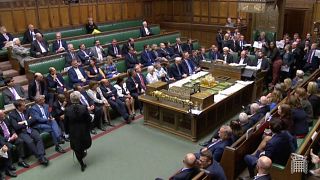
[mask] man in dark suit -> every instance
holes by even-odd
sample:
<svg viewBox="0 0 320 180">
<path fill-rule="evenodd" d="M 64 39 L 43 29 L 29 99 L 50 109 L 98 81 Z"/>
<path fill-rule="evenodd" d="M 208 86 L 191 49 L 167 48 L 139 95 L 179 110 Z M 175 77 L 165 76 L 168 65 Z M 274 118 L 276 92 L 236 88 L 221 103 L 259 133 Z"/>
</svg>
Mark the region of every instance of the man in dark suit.
<svg viewBox="0 0 320 180">
<path fill-rule="evenodd" d="M 160 47 L 157 51 L 158 53 L 158 57 L 169 59 L 171 59 L 171 58 L 168 51 L 167 51 L 164 43 L 160 43 Z"/>
<path fill-rule="evenodd" d="M 182 66 L 181 65 L 183 73 L 187 75 L 188 76 L 189 76 L 201 70 L 199 69 L 201 68 L 196 67 L 196 66 L 192 60 L 190 59 L 189 54 L 188 52 L 184 52 L 183 55 Z"/>
<path fill-rule="evenodd" d="M 54 119 L 49 111 L 49 107 L 45 102 L 45 97 L 44 95 L 40 95 L 35 97 L 35 102 L 36 104 L 31 107 L 30 112 L 31 117 L 36 121 L 34 125 L 34 127 L 40 131 L 41 132 L 47 132 L 51 134 L 51 137 L 53 142 L 55 146 L 55 150 L 60 153 L 65 153 L 65 152 L 61 147 L 59 144 L 64 143 L 62 136 L 61 130 L 58 125 L 55 119 Z"/>
<path fill-rule="evenodd" d="M 55 119 L 59 126 L 61 130 L 62 134 L 62 138 L 64 138 L 64 140 L 69 141 L 68 137 L 65 132 L 64 116 L 65 108 L 66 108 L 68 103 L 67 102 L 64 94 L 59 94 L 57 97 L 56 101 L 53 102 L 52 109 L 51 113 L 53 118 Z"/>
<path fill-rule="evenodd" d="M 153 64 L 155 60 L 153 55 L 152 54 L 150 50 L 150 46 L 148 45 L 144 45 L 144 50 L 141 54 L 141 61 L 140 59 L 141 64 L 145 67 L 149 66 Z"/>
<path fill-rule="evenodd" d="M 180 38 L 176 38 L 176 43 L 174 47 L 174 53 L 179 56 L 182 57 L 183 49 L 182 43 Z"/>
<path fill-rule="evenodd" d="M 36 30 L 32 24 L 30 24 L 29 23 L 28 28 L 25 32 L 23 37 L 22 44 L 28 44 L 34 41 L 35 39 L 36 41 L 36 37 L 35 37 L 37 33 L 40 33 L 42 36 L 42 34 L 37 28 Z"/>
<path fill-rule="evenodd" d="M 0 49 L 1 49 L 5 46 L 7 42 L 12 41 L 13 41 L 14 37 L 9 33 L 7 33 L 7 31 L 5 27 L 6 26 L 1 26 L 0 29 Z"/>
<path fill-rule="evenodd" d="M 224 37 L 223 46 L 223 48 L 226 47 L 230 48 L 228 49 L 230 50 L 234 50 L 235 46 L 234 45 L 234 41 L 230 38 L 230 34 L 226 33 Z"/>
<path fill-rule="evenodd" d="M 284 125 L 282 121 L 279 119 L 275 118 L 270 121 L 270 128 L 273 134 L 272 138 L 268 141 L 266 145 L 264 154 L 262 152 L 258 151 L 253 155 L 247 155 L 243 158 L 248 167 L 249 173 L 251 178 L 254 177 L 254 170 L 256 166 L 258 158 L 261 156 L 265 155 L 266 156 L 272 160 L 272 162 L 280 165 L 285 166 L 286 165 L 291 153 L 295 151 L 295 147 L 297 147 L 296 143 L 297 143 L 295 138 L 287 131 L 284 131 Z"/>
<path fill-rule="evenodd" d="M 245 46 L 243 46 L 247 44 L 248 43 L 244 40 L 244 36 L 242 35 L 240 35 L 240 39 L 238 41 L 239 49 L 238 50 L 240 51 L 245 50 Z"/>
<path fill-rule="evenodd" d="M 61 74 L 56 72 L 56 69 L 54 67 L 50 67 L 49 69 L 49 73 L 46 79 L 47 80 L 47 84 L 48 94 L 51 93 L 56 94 L 54 93 L 62 94 L 67 91 L 67 87 L 68 87 L 65 83 L 65 82 Z"/>
<path fill-rule="evenodd" d="M 47 41 L 45 41 L 40 33 L 36 33 L 36 40 L 34 40 L 31 44 L 30 53 L 32 57 L 41 57 L 46 56 L 50 54 L 49 49 L 49 45 Z"/>
<path fill-rule="evenodd" d="M 5 79 L 5 85 L 7 86 L 3 91 L 4 101 L 5 105 L 10 104 L 19 99 L 26 99 L 26 95 L 24 90 L 23 89 L 20 85 L 14 83 L 14 81 L 12 77 L 9 77 Z"/>
<path fill-rule="evenodd" d="M 10 123 L 9 119 L 6 118 L 4 113 L 1 109 L 0 112 L 0 138 L 4 139 L 4 144 L 8 147 L 9 151 L 8 150 L 9 160 L 8 164 L 9 166 L 5 169 L 5 173 L 9 176 L 14 177 L 16 177 L 16 175 L 13 171 L 17 169 L 12 165 L 12 160 L 11 156 L 14 151 L 14 146 L 17 153 L 18 159 L 18 165 L 22 167 L 29 168 L 28 164 L 24 162 L 23 157 L 25 156 L 24 149 L 24 143 L 22 139 L 16 134 Z"/>
<path fill-rule="evenodd" d="M 117 40 L 115 39 L 113 39 L 111 45 L 108 46 L 108 55 L 113 57 L 116 58 L 120 58 L 122 57 L 121 53 L 122 55 L 120 47 L 117 43 Z"/>
<path fill-rule="evenodd" d="M 81 65 L 82 62 L 81 61 L 78 57 L 76 51 L 75 52 L 73 44 L 69 44 L 67 45 L 68 49 L 65 56 L 65 67 L 67 67 L 71 66 L 72 59 L 73 61 L 74 59 L 77 60 L 80 65 Z"/>
<path fill-rule="evenodd" d="M 223 58 L 218 49 L 219 48 L 214 45 L 213 44 L 209 52 L 209 59 L 213 61 L 221 59 L 223 59 Z"/>
<path fill-rule="evenodd" d="M 222 29 L 220 28 L 219 27 L 218 32 L 216 36 L 216 40 L 218 47 L 218 51 L 221 52 L 222 52 L 223 44 L 223 38 Z"/>
<path fill-rule="evenodd" d="M 144 93 L 146 90 L 146 86 L 148 82 L 147 82 L 146 78 L 142 73 L 141 65 L 136 65 L 135 68 L 136 75 L 136 79 L 135 80 L 139 83 L 139 87 L 140 85 L 142 92 L 140 93 Z"/>
<path fill-rule="evenodd" d="M 73 66 L 68 70 L 68 74 L 70 81 L 70 85 L 72 88 L 74 84 L 78 83 L 82 85 L 84 85 L 88 84 L 88 77 L 83 68 L 78 66 L 78 61 L 74 59 L 71 64 Z"/>
<path fill-rule="evenodd" d="M 206 50 L 203 46 L 200 50 L 200 51 L 197 56 L 197 58 L 199 59 L 199 63 L 201 61 L 203 61 L 208 59 L 207 53 L 206 55 Z"/>
<path fill-rule="evenodd" d="M 123 51 L 121 51 L 123 56 L 127 55 L 129 52 L 130 48 L 134 48 L 132 49 L 136 48 L 134 46 L 134 39 L 133 38 L 129 38 L 128 42 L 123 45 L 122 50 Z"/>
<path fill-rule="evenodd" d="M 61 39 L 62 38 L 61 33 L 62 32 L 57 32 L 56 35 L 56 39 L 52 44 L 52 52 L 55 53 L 61 53 L 66 51 L 67 49 L 67 44 L 65 40 Z"/>
<path fill-rule="evenodd" d="M 126 109 L 126 107 L 123 101 L 120 100 L 117 95 L 117 89 L 111 85 L 108 79 L 102 79 L 100 82 L 100 88 L 102 92 L 104 97 L 106 98 L 112 109 L 116 110 L 123 118 L 128 124 L 132 119 L 131 115 L 130 117 Z"/>
<path fill-rule="evenodd" d="M 176 57 L 175 59 L 175 63 L 171 64 L 170 66 L 169 73 L 170 71 L 169 76 L 170 78 L 174 78 L 174 80 L 179 80 L 183 78 L 187 77 L 187 74 L 184 73 L 181 63 L 182 63 L 181 61 L 181 57 Z"/>
<path fill-rule="evenodd" d="M 150 27 L 148 27 L 148 25 L 146 21 L 143 21 L 142 24 L 143 25 L 140 29 L 140 37 L 144 37 L 153 35 L 153 34 Z"/>
<path fill-rule="evenodd" d="M 9 116 L 10 122 L 17 135 L 24 141 L 28 148 L 31 152 L 38 160 L 40 163 L 46 166 L 48 165 L 49 161 L 45 156 L 45 152 L 42 140 L 38 131 L 35 129 L 33 127 L 36 122 L 36 120 L 32 118 L 31 117 L 27 110 L 25 103 L 23 100 L 18 100 L 14 102 L 14 105 L 16 109 L 10 112 Z"/>
<path fill-rule="evenodd" d="M 307 71 L 313 72 L 315 70 L 319 68 L 319 59 L 316 55 L 315 57 L 315 53 L 317 49 L 317 43 L 313 43 L 311 46 L 311 47 L 310 51 L 306 54 L 304 60 L 305 58 L 305 64 L 303 68 L 304 72 L 308 72 Z"/>
<path fill-rule="evenodd" d="M 263 72 L 268 72 L 270 67 L 270 65 L 268 61 L 265 57 L 263 52 L 261 51 L 259 51 L 258 54 L 257 59 L 250 64 L 251 66 L 255 66 Z"/>
<path fill-rule="evenodd" d="M 82 43 L 81 45 L 80 43 L 79 50 L 77 53 L 78 58 L 81 62 L 81 64 L 85 65 L 89 65 L 90 62 L 88 61 L 93 57 L 93 53 L 89 50 L 91 49 L 86 49 L 85 44 Z"/>
<path fill-rule="evenodd" d="M 246 51 L 241 51 L 240 56 L 239 58 L 234 61 L 234 63 L 241 64 L 249 64 L 250 62 L 250 60 L 248 56 L 247 55 Z"/>
<path fill-rule="evenodd" d="M 260 113 L 260 107 L 258 103 L 252 103 L 250 106 L 250 113 L 249 122 L 250 126 L 252 126 L 258 122 L 264 115 L 261 111 Z"/>
<path fill-rule="evenodd" d="M 126 81 L 126 86 L 130 93 L 130 94 L 134 99 L 134 100 L 137 104 L 140 111 L 141 113 L 142 111 L 142 103 L 140 102 L 138 97 L 139 95 L 144 93 L 144 91 L 141 85 L 140 81 L 137 80 L 137 74 L 135 70 L 135 69 L 132 68 L 127 70 L 128 77 Z"/>
<path fill-rule="evenodd" d="M 221 167 L 219 163 L 214 160 L 211 152 L 209 151 L 204 151 L 200 153 L 199 161 L 200 165 L 200 168 L 205 170 L 205 172 L 211 179 L 218 180 L 227 180 L 227 179 L 224 172 L 223 168 Z"/>
<path fill-rule="evenodd" d="M 192 40 L 193 39 L 188 39 L 186 43 L 184 44 L 183 44 L 182 48 L 184 52 L 188 52 L 190 55 L 194 49 L 193 47 Z"/>
<path fill-rule="evenodd" d="M 295 74 L 295 71 L 299 69 L 302 69 L 303 68 L 305 63 L 304 64 L 303 57 L 303 53 L 299 47 L 296 46 L 299 45 L 295 42 L 293 42 L 292 45 L 292 52 L 294 59 L 294 71 L 291 73 Z"/>
<path fill-rule="evenodd" d="M 196 166 L 197 163 L 195 162 L 197 161 L 195 155 L 191 153 L 188 153 L 185 157 L 183 161 L 184 167 L 177 173 L 172 177 L 171 176 L 170 180 L 190 180 L 199 173 L 199 169 Z"/>
<path fill-rule="evenodd" d="M 32 101 L 34 101 L 35 97 L 41 95 L 47 95 L 47 88 L 43 78 L 43 75 L 40 73 L 35 73 L 34 76 L 34 80 L 30 81 L 28 87 L 28 98 Z"/>
<path fill-rule="evenodd" d="M 125 54 L 125 60 L 126 68 L 128 69 L 133 68 L 136 66 L 134 65 L 140 64 L 136 56 L 135 52 L 133 48 L 130 48 L 129 52 L 126 56 Z"/>
<path fill-rule="evenodd" d="M 228 52 L 230 51 L 228 47 L 224 47 L 223 50 L 222 60 L 225 61 L 223 62 L 229 64 L 234 62 L 233 56 Z"/>
<path fill-rule="evenodd" d="M 94 128 L 97 127 L 101 129 L 102 124 L 104 115 L 103 112 L 103 108 L 95 105 L 94 101 L 89 97 L 87 93 L 84 89 L 80 84 L 74 84 L 74 90 L 80 92 L 81 94 L 80 103 L 85 106 L 86 106 L 90 114 L 91 114 L 94 116 L 92 121 L 91 122 L 91 134 L 97 134 L 97 133 Z"/>
<path fill-rule="evenodd" d="M 226 146 L 230 146 L 233 142 L 232 137 L 232 129 L 229 127 L 231 126 L 223 125 L 219 130 L 218 134 L 219 138 L 220 139 L 212 139 L 210 143 L 204 148 L 203 147 L 200 151 L 201 154 L 201 152 L 209 150 L 212 154 L 215 161 L 220 162 L 224 149 Z M 196 156 L 199 157 L 199 155 L 200 154 L 196 153 Z"/>
</svg>

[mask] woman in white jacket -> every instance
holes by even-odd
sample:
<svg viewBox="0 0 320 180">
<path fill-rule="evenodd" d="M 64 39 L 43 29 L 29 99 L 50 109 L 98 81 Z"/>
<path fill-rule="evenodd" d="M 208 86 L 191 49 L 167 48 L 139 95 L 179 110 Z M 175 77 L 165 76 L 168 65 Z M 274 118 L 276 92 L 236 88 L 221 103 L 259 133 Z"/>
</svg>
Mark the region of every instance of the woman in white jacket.
<svg viewBox="0 0 320 180">
<path fill-rule="evenodd" d="M 119 98 L 120 99 L 126 104 L 128 111 L 129 115 L 133 116 L 134 117 L 135 115 L 134 100 L 133 96 L 132 98 L 129 91 L 126 87 L 126 84 L 123 79 L 124 78 L 118 77 L 116 83 L 114 86 L 117 90 L 117 94 Z"/>
<path fill-rule="evenodd" d="M 89 89 L 87 91 L 88 96 L 93 100 L 96 106 L 102 106 L 104 114 L 106 124 L 107 122 L 109 126 L 110 125 L 111 125 L 109 112 L 109 108 L 110 106 L 108 102 L 103 95 L 101 90 L 97 81 L 90 81 L 89 85 Z M 103 129 L 104 128 L 100 129 L 103 130 Z"/>
</svg>

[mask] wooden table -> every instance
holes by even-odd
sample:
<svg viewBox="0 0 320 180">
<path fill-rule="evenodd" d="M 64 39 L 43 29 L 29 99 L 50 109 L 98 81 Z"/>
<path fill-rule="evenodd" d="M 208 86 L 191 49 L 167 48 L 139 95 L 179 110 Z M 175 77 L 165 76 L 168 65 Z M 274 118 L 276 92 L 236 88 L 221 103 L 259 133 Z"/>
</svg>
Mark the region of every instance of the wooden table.
<svg viewBox="0 0 320 180">
<path fill-rule="evenodd" d="M 252 97 L 254 82 L 245 86 L 238 91 L 227 96 L 223 99 L 219 101 L 216 97 L 222 95 L 215 95 L 215 102 L 204 109 L 198 114 L 189 112 L 188 107 L 179 107 L 174 103 L 163 101 L 149 95 L 143 95 L 138 98 L 143 102 L 144 118 L 144 124 L 179 136 L 188 139 L 192 141 L 197 141 L 202 137 L 210 133 L 215 129 L 222 125 L 229 119 L 236 115 L 241 109 L 241 105 L 246 105 L 250 103 L 252 99 Z"/>
</svg>

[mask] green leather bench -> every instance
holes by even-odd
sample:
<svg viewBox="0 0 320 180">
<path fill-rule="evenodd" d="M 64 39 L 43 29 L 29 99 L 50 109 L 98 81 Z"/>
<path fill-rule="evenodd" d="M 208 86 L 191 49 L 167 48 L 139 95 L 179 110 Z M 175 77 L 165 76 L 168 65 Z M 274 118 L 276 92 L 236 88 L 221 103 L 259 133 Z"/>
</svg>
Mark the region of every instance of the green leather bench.
<svg viewBox="0 0 320 180">
<path fill-rule="evenodd" d="M 41 73 L 46 76 L 48 73 L 48 71 L 49 67 L 53 67 L 59 72 L 60 72 L 64 69 L 65 65 L 65 57 L 58 57 L 60 58 L 56 58 L 50 59 L 46 61 L 36 63 L 32 64 L 29 65 L 29 72 L 32 73 L 38 72 Z"/>
</svg>

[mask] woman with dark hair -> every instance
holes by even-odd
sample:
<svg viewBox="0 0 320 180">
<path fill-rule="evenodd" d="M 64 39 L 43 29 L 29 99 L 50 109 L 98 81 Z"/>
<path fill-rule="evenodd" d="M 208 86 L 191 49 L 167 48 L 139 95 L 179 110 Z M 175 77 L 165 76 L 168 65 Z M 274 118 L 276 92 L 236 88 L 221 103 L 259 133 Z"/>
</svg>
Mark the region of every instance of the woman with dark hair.
<svg viewBox="0 0 320 180">
<path fill-rule="evenodd" d="M 289 78 L 292 73 L 293 69 L 294 57 L 292 53 L 292 48 L 289 44 L 284 47 L 284 51 L 282 55 L 282 63 L 283 61 L 281 68 L 281 80 L 279 81 L 282 81 L 287 78 Z"/>
<path fill-rule="evenodd" d="M 282 104 L 278 106 L 278 109 L 277 113 L 279 114 L 280 118 L 280 119 L 283 123 L 284 127 L 284 129 L 288 130 L 293 136 L 294 134 L 294 123 L 291 116 L 291 107 L 287 104 Z"/>
<path fill-rule="evenodd" d="M 64 119 L 65 123 L 66 133 L 69 134 L 70 140 L 70 145 L 75 154 L 77 159 L 81 166 L 81 171 L 85 171 L 86 167 L 86 165 L 83 161 L 83 159 L 87 154 L 86 150 L 90 148 L 92 143 L 91 137 L 90 134 L 90 127 L 91 119 L 92 119 L 86 106 L 80 104 L 81 93 L 77 91 L 75 91 L 70 94 L 70 100 L 72 104 L 65 109 L 65 115 Z"/>
<path fill-rule="evenodd" d="M 278 48 L 276 46 L 275 42 L 271 41 L 267 47 L 267 56 L 272 64 L 272 80 L 271 84 L 268 85 L 272 87 L 279 81 L 280 74 L 280 71 L 282 63 L 281 57 L 280 56 L 280 52 Z"/>
<path fill-rule="evenodd" d="M 243 132 L 240 122 L 236 120 L 234 120 L 230 122 L 230 127 L 232 130 L 232 138 L 233 142 L 237 141 L 243 134 Z"/>
<path fill-rule="evenodd" d="M 124 82 L 123 78 L 119 77 L 120 78 L 117 78 L 116 84 L 114 86 L 117 90 L 117 94 L 120 100 L 121 100 L 125 103 L 128 110 L 129 115 L 135 116 L 134 103 L 134 98 L 132 98 L 129 91 L 126 87 L 126 83 Z"/>
<path fill-rule="evenodd" d="M 90 59 L 90 63 L 87 71 L 87 74 L 90 80 L 100 81 L 101 79 L 105 79 L 106 77 L 104 73 L 101 69 L 102 68 L 100 68 L 96 66 L 96 60 L 94 59 Z"/>
</svg>

